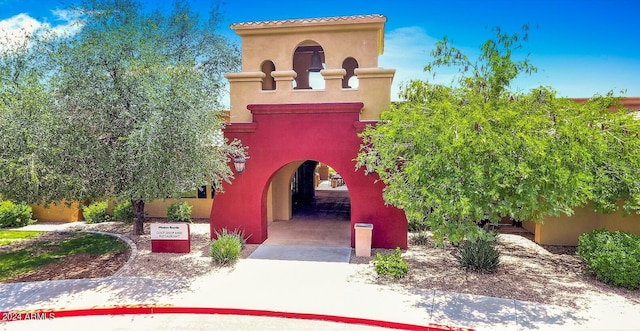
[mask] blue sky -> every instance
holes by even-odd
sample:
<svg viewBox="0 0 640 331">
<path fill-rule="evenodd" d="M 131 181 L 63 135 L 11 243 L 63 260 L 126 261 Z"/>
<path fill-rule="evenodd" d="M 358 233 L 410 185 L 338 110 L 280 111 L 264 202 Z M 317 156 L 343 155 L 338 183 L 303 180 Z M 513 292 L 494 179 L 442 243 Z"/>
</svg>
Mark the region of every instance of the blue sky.
<svg viewBox="0 0 640 331">
<path fill-rule="evenodd" d="M 246 1 L 228 0 L 223 9 L 226 20 L 222 32 L 240 42 L 228 25 L 232 23 L 267 20 L 369 14 L 381 14 L 387 17 L 385 29 L 385 51 L 379 62 L 380 67 L 397 69 L 392 94 L 394 100 L 400 83 L 412 79 L 432 78 L 421 70 L 429 60 L 429 53 L 435 42 L 445 36 L 472 55 L 477 53 L 480 45 L 493 35 L 490 28 L 500 26 L 506 33 L 518 32 L 523 24 L 530 24 L 529 41 L 525 44 L 523 54 L 530 53 L 530 59 L 539 69 L 538 73 L 517 80 L 512 88 L 525 91 L 540 84 L 554 87 L 560 96 L 587 97 L 597 93 L 626 90 L 625 96 L 640 96 L 640 0 L 540 0 L 428 1 L 391 0 L 383 1 L 370 0 L 366 1 L 354 0 L 292 1 L 288 0 L 266 1 Z M 0 29 L 7 31 L 26 24 L 46 24 L 61 30 L 70 28 L 67 13 L 59 10 L 70 0 L 0 0 Z M 212 1 L 191 0 L 193 8 L 205 14 Z M 155 8 L 157 1 L 150 1 L 149 6 Z"/>
</svg>

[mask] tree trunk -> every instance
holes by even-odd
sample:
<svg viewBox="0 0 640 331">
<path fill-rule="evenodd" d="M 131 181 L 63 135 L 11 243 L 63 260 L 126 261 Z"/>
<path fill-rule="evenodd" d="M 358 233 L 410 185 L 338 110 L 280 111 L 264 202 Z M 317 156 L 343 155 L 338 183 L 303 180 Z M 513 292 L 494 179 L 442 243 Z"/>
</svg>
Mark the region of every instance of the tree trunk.
<svg viewBox="0 0 640 331">
<path fill-rule="evenodd" d="M 134 215 L 134 231 L 133 231 L 135 235 L 143 235 L 144 233 L 144 206 L 145 204 L 143 200 L 132 200 L 132 204 Z"/>
</svg>

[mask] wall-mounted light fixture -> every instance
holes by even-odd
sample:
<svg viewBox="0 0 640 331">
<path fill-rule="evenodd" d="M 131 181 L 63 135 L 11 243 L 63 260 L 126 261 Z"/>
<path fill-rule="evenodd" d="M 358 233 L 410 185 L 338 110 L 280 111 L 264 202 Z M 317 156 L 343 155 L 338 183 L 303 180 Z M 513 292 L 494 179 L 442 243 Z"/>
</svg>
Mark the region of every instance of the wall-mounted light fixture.
<svg viewBox="0 0 640 331">
<path fill-rule="evenodd" d="M 245 170 L 246 162 L 246 158 L 243 156 L 238 156 L 234 158 L 234 166 L 237 173 L 241 173 Z"/>
</svg>

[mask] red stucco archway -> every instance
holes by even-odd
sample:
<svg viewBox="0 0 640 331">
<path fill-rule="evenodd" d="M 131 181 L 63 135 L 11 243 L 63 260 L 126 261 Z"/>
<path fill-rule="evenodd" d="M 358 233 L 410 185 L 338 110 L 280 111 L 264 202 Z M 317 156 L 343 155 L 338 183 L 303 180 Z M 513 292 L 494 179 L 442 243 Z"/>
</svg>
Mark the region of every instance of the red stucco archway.
<svg viewBox="0 0 640 331">
<path fill-rule="evenodd" d="M 375 181 L 376 175 L 365 175 L 363 170 L 356 171 L 354 159 L 358 152 L 361 141 L 357 134 L 365 127 L 366 123 L 359 121 L 359 114 L 363 107 L 363 102 L 347 103 L 297 104 L 254 104 L 247 106 L 253 116 L 253 123 L 232 123 L 224 129 L 225 137 L 231 139 L 239 138 L 245 146 L 249 146 L 249 158 L 244 172 L 237 175 L 231 184 L 223 184 L 224 193 L 216 194 L 211 211 L 211 234 L 223 228 L 233 229 L 242 228 L 249 237 L 248 243 L 262 243 L 267 237 L 267 197 L 266 192 L 273 176 L 282 166 L 297 160 L 321 160 L 331 165 L 342 176 L 349 186 L 351 205 L 351 246 L 355 245 L 353 225 L 357 223 L 370 223 L 374 224 L 373 247 L 407 249 L 407 222 L 404 213 L 399 209 L 385 205 L 382 196 L 383 183 Z"/>
</svg>

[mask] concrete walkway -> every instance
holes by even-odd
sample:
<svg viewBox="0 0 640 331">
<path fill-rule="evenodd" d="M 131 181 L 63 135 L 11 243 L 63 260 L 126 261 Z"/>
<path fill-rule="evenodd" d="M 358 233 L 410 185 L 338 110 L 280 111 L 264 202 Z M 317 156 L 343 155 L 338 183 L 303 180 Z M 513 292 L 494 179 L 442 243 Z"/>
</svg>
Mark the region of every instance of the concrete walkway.
<svg viewBox="0 0 640 331">
<path fill-rule="evenodd" d="M 638 312 L 610 307 L 600 311 L 577 312 L 566 308 L 521 301 L 445 292 L 435 290 L 370 284 L 355 281 L 353 276 L 371 266 L 366 265 L 331 262 L 290 261 L 254 259 L 244 259 L 231 267 L 213 270 L 197 279 L 178 278 L 158 279 L 127 277 L 0 284 L 0 312 L 26 312 L 44 309 L 61 310 L 84 309 L 100 307 L 152 305 L 156 306 L 247 309 L 367 319 L 424 326 L 432 324 L 471 328 L 477 330 L 639 330 Z M 267 317 L 216 315 L 173 314 L 169 315 L 127 315 L 56 318 L 52 320 L 4 322 L 0 323 L 0 329 L 12 330 L 65 328 L 72 329 L 88 328 L 92 330 L 170 330 L 179 329 L 208 330 L 212 329 L 245 330 L 297 330 L 304 329 L 327 330 L 375 330 L 375 327 L 342 324 L 333 322 Z"/>
<path fill-rule="evenodd" d="M 352 250 L 350 247 L 335 247 L 313 246 L 278 245 L 272 245 L 262 244 L 247 258 L 252 259 L 275 260 L 298 261 L 333 262 L 338 262 L 349 263 Z"/>
</svg>

